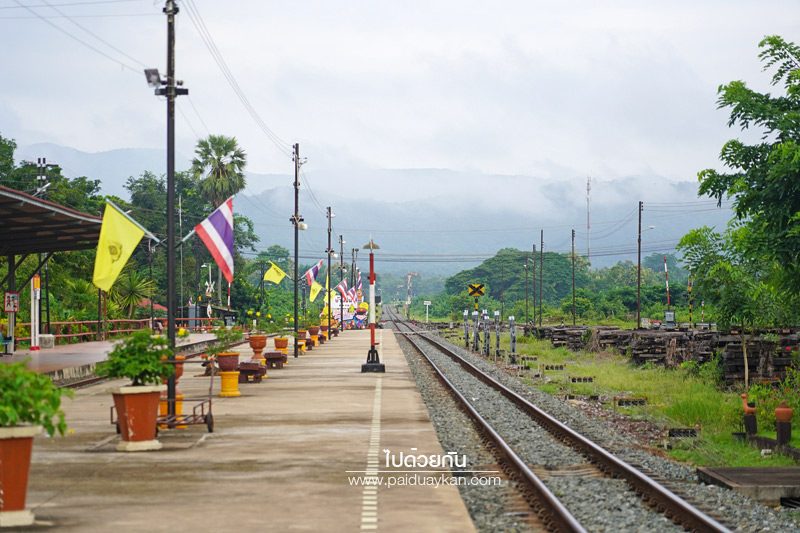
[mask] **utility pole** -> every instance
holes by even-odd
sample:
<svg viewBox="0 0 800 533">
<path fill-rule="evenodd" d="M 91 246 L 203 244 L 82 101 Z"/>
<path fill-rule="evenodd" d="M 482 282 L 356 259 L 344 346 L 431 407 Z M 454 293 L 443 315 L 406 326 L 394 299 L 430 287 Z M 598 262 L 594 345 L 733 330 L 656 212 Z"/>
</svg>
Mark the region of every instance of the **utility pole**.
<svg viewBox="0 0 800 533">
<path fill-rule="evenodd" d="M 299 254 L 299 224 L 303 219 L 299 213 L 299 189 L 300 185 L 299 180 L 300 159 L 299 152 L 299 143 L 294 143 L 294 153 L 293 157 L 294 163 L 294 172 L 295 176 L 294 183 L 294 213 L 291 219 L 294 226 L 294 329 L 294 349 L 293 354 L 294 358 L 298 358 L 298 345 L 297 341 L 298 329 L 298 296 L 299 272 L 298 268 Z M 305 304 L 305 295 L 303 301 Z"/>
<path fill-rule="evenodd" d="M 540 232 L 540 263 L 539 274 L 540 278 L 539 287 L 539 327 L 542 328 L 543 310 L 543 304 L 542 306 L 543 298 L 543 228 Z"/>
<path fill-rule="evenodd" d="M 46 199 L 48 182 L 47 175 L 47 167 L 46 158 L 37 158 L 38 173 L 37 178 L 37 190 L 43 199 Z M 44 261 L 44 285 L 46 316 L 46 330 L 49 335 L 51 333 L 50 316 L 49 281 L 49 256 Z M 39 326 L 41 330 L 42 318 L 42 309 L 39 305 Z M 41 254 L 39 254 L 39 262 L 41 265 Z"/>
<path fill-rule="evenodd" d="M 357 262 L 358 248 L 352 248 L 352 256 L 351 275 L 350 280 L 351 278 L 351 286 L 355 286 L 356 282 L 356 266 Z"/>
<path fill-rule="evenodd" d="M 327 208 L 327 219 L 328 223 L 327 230 L 327 243 L 328 241 L 327 255 L 326 292 L 325 298 L 327 299 L 327 326 L 328 324 L 327 340 L 331 340 L 331 310 L 332 302 L 330 296 L 331 266 L 331 257 L 334 252 L 331 246 L 332 224 L 332 220 L 333 214 L 329 205 Z"/>
<path fill-rule="evenodd" d="M 265 268 L 265 264 L 263 261 L 259 261 L 260 273 L 260 307 L 263 308 L 266 313 L 266 308 L 264 307 L 265 297 L 265 286 L 264 282 Z"/>
<path fill-rule="evenodd" d="M 535 244 L 532 245 L 531 266 L 531 272 L 532 284 L 531 291 L 533 302 L 533 310 L 532 323 L 535 327 L 536 321 L 536 288 L 537 290 L 536 275 L 537 270 L 536 267 L 536 248 Z"/>
<path fill-rule="evenodd" d="M 180 12 L 174 0 L 166 0 L 163 11 L 167 17 L 167 75 L 165 87 L 156 88 L 155 95 L 166 96 L 167 106 L 167 246 L 167 334 L 169 348 L 174 352 L 175 342 L 176 294 L 175 279 L 175 148 L 175 100 L 178 95 L 188 95 L 188 89 L 180 87 L 183 83 L 175 79 L 175 16 Z M 168 378 L 167 388 L 168 414 L 173 417 L 176 413 L 176 385 L 175 376 Z M 174 362 L 174 355 L 170 355 L 170 361 Z"/>
<path fill-rule="evenodd" d="M 642 220 L 643 202 L 639 200 L 638 207 L 638 225 L 637 248 L 637 329 L 641 329 L 641 253 L 642 229 Z"/>
<path fill-rule="evenodd" d="M 571 232 L 572 246 L 572 304 L 573 326 L 577 325 L 576 324 L 576 300 L 575 277 L 575 267 L 576 263 L 575 250 L 575 231 L 573 228 Z"/>
<path fill-rule="evenodd" d="M 529 264 L 529 260 L 526 256 L 526 260 L 524 265 L 525 275 L 525 322 L 526 327 L 529 321 L 528 304 L 529 298 L 528 292 L 529 286 L 528 280 Z"/>
<path fill-rule="evenodd" d="M 345 242 L 342 235 L 339 236 L 340 252 L 340 283 L 344 281 L 345 272 L 344 259 L 344 246 Z M 339 321 L 340 329 L 340 335 L 344 330 L 344 315 L 343 311 L 344 305 L 344 299 L 340 294 L 340 314 Z"/>
<path fill-rule="evenodd" d="M 591 231 L 590 218 L 590 201 L 591 181 L 591 177 L 587 177 L 586 195 L 587 213 L 587 260 L 591 263 L 590 244 Z"/>
</svg>

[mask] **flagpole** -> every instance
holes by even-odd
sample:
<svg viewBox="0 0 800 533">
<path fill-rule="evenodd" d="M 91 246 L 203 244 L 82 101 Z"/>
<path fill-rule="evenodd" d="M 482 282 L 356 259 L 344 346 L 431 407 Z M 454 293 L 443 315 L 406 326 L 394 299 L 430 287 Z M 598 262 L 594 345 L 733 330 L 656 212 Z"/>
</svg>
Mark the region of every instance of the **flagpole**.
<svg viewBox="0 0 800 533">
<path fill-rule="evenodd" d="M 328 241 L 327 260 L 326 285 L 327 310 L 328 340 L 330 340 L 331 330 L 331 310 L 332 304 L 330 296 L 330 285 L 331 275 L 330 271 L 331 267 L 331 255 L 333 251 L 331 247 L 332 217 L 331 207 L 327 206 L 327 213 L 328 222 L 327 235 Z"/>
<path fill-rule="evenodd" d="M 115 209 L 125 218 L 134 225 L 138 228 L 143 231 L 145 235 L 151 240 L 156 241 L 154 242 L 158 243 L 162 242 L 156 237 L 148 230 L 129 215 L 118 206 L 111 201 L 106 199 L 107 204 L 111 205 Z"/>
</svg>

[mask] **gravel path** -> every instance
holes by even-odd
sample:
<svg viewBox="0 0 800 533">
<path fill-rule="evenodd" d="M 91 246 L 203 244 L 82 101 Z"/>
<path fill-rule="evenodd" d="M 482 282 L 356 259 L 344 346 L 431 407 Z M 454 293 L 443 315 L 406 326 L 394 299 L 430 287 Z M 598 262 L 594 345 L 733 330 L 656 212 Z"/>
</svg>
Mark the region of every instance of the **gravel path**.
<svg viewBox="0 0 800 533">
<path fill-rule="evenodd" d="M 518 378 L 511 376 L 490 362 L 449 342 L 449 347 L 476 366 L 578 432 L 593 440 L 622 459 L 642 469 L 660 480 L 666 480 L 670 488 L 704 511 L 710 512 L 724 523 L 737 531 L 756 532 L 800 532 L 800 518 L 790 516 L 788 510 L 769 508 L 736 492 L 719 487 L 699 484 L 693 468 L 652 454 L 645 450 L 631 446 L 630 439 L 616 432 L 614 428 L 600 421 L 588 417 L 582 412 L 564 401 L 536 389 L 524 383 Z M 617 529 L 634 532 L 640 529 Z"/>
</svg>

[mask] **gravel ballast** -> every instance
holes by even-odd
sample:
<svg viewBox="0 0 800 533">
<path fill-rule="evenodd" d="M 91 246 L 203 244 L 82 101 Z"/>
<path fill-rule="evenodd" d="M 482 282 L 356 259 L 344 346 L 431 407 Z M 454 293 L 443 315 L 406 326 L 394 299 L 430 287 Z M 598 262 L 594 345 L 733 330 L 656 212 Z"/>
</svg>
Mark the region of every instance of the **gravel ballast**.
<svg viewBox="0 0 800 533">
<path fill-rule="evenodd" d="M 617 432 L 614 427 L 599 420 L 593 419 L 569 403 L 533 388 L 483 358 L 447 341 L 437 338 L 437 341 L 444 342 L 455 352 L 550 414 L 626 461 L 668 485 L 671 489 L 702 510 L 711 514 L 726 525 L 738 531 L 800 531 L 800 525 L 782 510 L 774 510 L 736 492 L 719 487 L 699 484 L 694 469 L 653 454 L 632 444 L 630 438 Z M 644 523 L 630 529 L 618 527 L 614 530 L 644 531 Z M 596 531 L 609 531 L 608 526 L 598 523 Z"/>
</svg>

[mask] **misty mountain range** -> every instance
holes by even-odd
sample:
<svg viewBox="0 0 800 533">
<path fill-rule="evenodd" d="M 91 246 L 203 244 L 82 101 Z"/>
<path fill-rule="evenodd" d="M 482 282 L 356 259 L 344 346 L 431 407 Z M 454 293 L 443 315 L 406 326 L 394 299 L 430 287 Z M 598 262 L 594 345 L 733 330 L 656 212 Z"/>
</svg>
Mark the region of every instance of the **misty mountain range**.
<svg viewBox="0 0 800 533">
<path fill-rule="evenodd" d="M 439 169 L 372 169 L 356 165 L 324 169 L 309 166 L 303 173 L 300 196 L 300 211 L 310 228 L 300 235 L 300 253 L 306 263 L 325 256 L 327 245 L 325 206 L 331 205 L 334 213 L 332 247 L 339 251 L 338 234 L 345 238 L 345 259 L 348 263 L 352 250 L 373 238 L 381 248 L 376 253 L 377 268 L 386 272 L 448 275 L 474 266 L 506 246 L 529 251 L 534 243 L 539 249 L 540 229 L 544 229 L 545 251 L 570 252 L 571 229 L 576 229 L 576 252 L 585 256 L 590 248 L 593 267 L 609 266 L 619 260 L 636 260 L 637 203 L 643 200 L 643 254 L 672 251 L 678 239 L 690 229 L 704 224 L 723 227 L 732 214 L 727 207 L 717 208 L 712 200 L 698 198 L 695 179 L 673 183 L 657 176 L 631 176 L 620 179 L 592 178 L 590 199 L 591 233 L 587 243 L 587 179 L 585 175 L 568 180 L 527 176 L 492 175 L 474 171 Z M 69 178 L 81 175 L 101 180 L 103 193 L 127 197 L 124 184 L 128 177 L 148 170 L 158 174 L 165 172 L 165 151 L 158 149 L 121 149 L 93 154 L 53 144 L 40 144 L 20 147 L 16 160 L 34 160 L 39 156 L 60 165 Z M 293 249 L 293 233 L 289 218 L 293 211 L 292 174 L 260 174 L 247 172 L 248 188 L 236 197 L 233 210 L 252 218 L 263 249 L 275 243 Z M 190 159 L 184 154 L 176 154 L 177 170 L 188 168 Z M 359 262 L 365 269 L 366 252 L 359 253 Z"/>
</svg>

